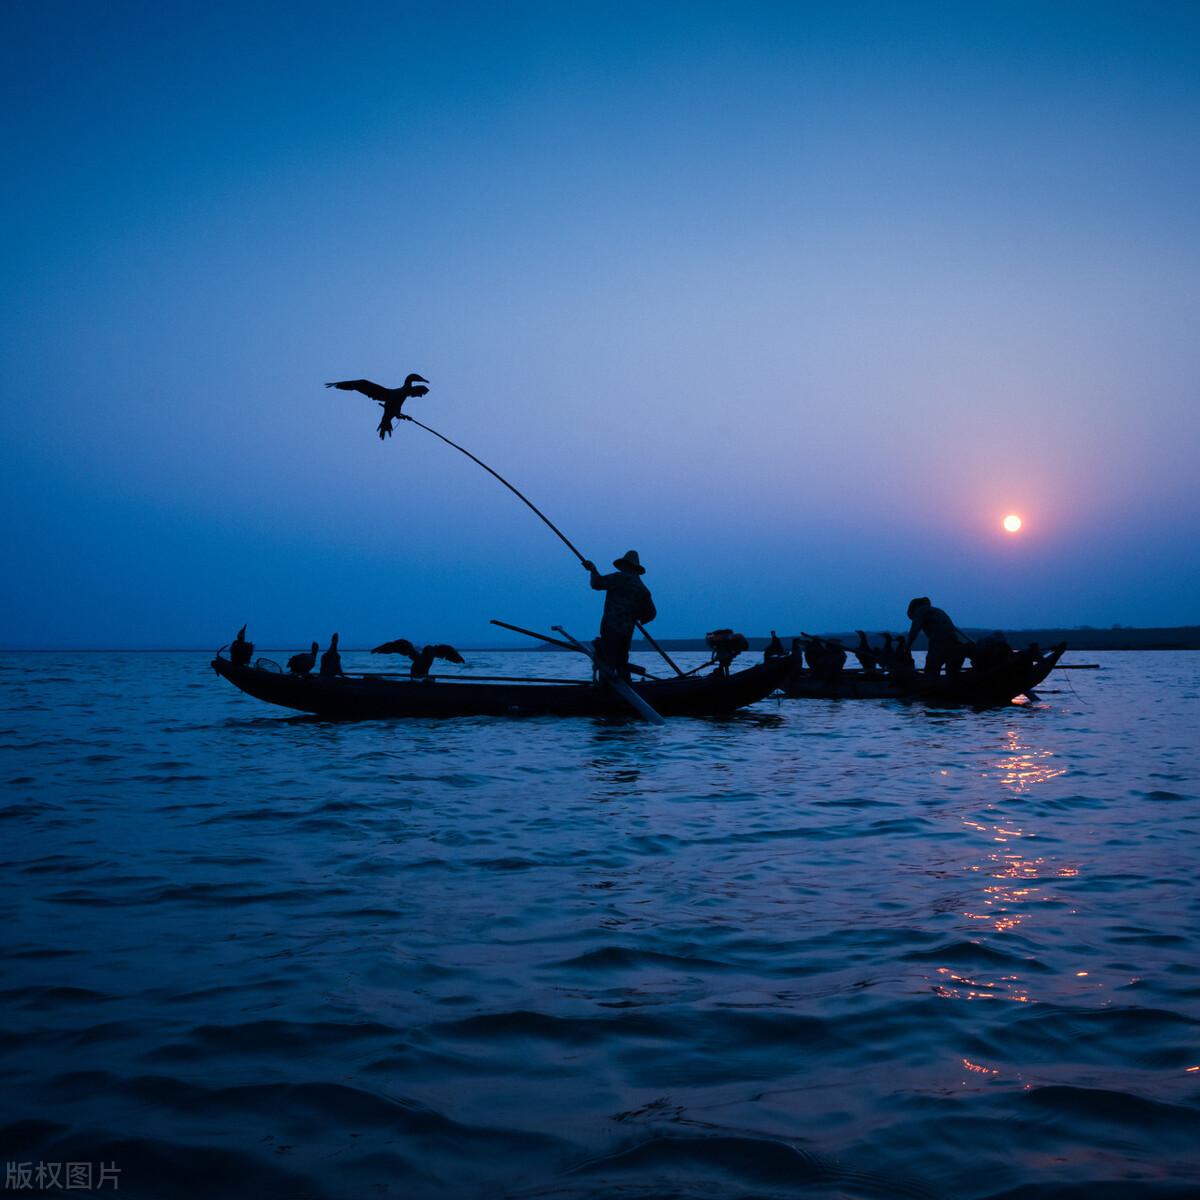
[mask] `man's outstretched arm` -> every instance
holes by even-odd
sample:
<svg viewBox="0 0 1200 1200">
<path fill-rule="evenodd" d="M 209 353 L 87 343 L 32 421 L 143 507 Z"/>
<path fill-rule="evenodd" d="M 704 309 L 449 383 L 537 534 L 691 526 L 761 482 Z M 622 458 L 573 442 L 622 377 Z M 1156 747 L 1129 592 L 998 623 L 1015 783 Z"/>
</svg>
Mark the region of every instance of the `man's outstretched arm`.
<svg viewBox="0 0 1200 1200">
<path fill-rule="evenodd" d="M 593 590 L 608 590 L 612 576 L 603 576 L 599 574 L 594 563 L 589 560 L 584 560 L 582 563 L 583 567 L 590 573 L 590 585 Z"/>
</svg>

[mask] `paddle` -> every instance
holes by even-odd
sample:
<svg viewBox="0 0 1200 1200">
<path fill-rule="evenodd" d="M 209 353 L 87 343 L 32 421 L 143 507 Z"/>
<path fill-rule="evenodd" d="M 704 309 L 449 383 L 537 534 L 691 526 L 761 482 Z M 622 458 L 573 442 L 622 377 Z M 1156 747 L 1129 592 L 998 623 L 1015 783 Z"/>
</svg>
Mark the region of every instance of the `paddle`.
<svg viewBox="0 0 1200 1200">
<path fill-rule="evenodd" d="M 552 638 L 546 635 L 495 619 L 491 619 L 490 623 L 525 635 L 544 642 L 570 650 L 575 650 L 574 646 L 567 642 Z M 628 668 L 632 673 L 658 681 L 656 676 L 650 675 L 646 668 L 634 663 L 629 663 Z"/>
<path fill-rule="evenodd" d="M 654 724 L 662 725 L 666 723 L 664 718 L 609 666 L 605 663 L 589 648 L 580 642 L 560 626 L 552 626 L 554 631 L 560 633 L 577 649 L 588 656 L 592 661 L 600 678 L 634 709 L 640 716 Z"/>
<path fill-rule="evenodd" d="M 491 619 L 489 623 L 562 648 L 572 650 L 577 649 L 568 642 L 558 639 L 496 619 Z"/>
<path fill-rule="evenodd" d="M 637 627 L 647 642 L 673 669 L 678 676 L 682 677 L 686 674 L 673 660 L 662 647 L 658 644 L 641 623 L 637 623 Z"/>
</svg>

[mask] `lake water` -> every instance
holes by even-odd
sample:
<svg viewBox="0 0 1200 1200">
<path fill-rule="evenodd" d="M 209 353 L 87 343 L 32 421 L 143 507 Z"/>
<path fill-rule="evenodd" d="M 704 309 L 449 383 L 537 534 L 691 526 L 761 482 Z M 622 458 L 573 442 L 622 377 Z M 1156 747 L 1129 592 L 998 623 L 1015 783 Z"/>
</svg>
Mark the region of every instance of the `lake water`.
<svg viewBox="0 0 1200 1200">
<path fill-rule="evenodd" d="M 725 721 L 674 720 L 661 730 L 634 723 L 546 719 L 340 724 L 293 718 L 241 695 L 210 671 L 205 654 L 0 655 L 0 1078 L 0 1152 L 13 1190 L 22 1170 L 76 1162 L 129 1197 L 784 1197 L 1193 1197 L 1200 1193 L 1200 768 L 1200 654 L 1073 654 L 1104 669 L 1054 675 L 1036 702 L 978 714 L 880 702 L 768 701 Z M 562 674 L 576 668 L 569 655 L 470 654 L 473 670 Z"/>
</svg>

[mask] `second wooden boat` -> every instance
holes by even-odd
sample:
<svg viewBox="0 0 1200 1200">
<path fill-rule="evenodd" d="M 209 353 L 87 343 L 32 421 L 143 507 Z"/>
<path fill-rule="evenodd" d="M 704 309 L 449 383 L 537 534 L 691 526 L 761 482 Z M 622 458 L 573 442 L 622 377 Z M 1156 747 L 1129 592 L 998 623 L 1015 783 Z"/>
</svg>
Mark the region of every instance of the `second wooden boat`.
<svg viewBox="0 0 1200 1200">
<path fill-rule="evenodd" d="M 1039 658 L 1030 658 L 1026 652 L 1017 652 L 1000 668 L 987 672 L 965 669 L 956 676 L 927 677 L 919 671 L 905 678 L 858 670 L 844 670 L 831 681 L 820 679 L 810 671 L 791 670 L 782 685 L 784 696 L 795 699 L 911 699 L 958 705 L 992 706 L 1007 704 L 1018 697 L 1029 693 L 1045 680 L 1058 663 L 1067 646 L 1065 641 Z"/>
</svg>

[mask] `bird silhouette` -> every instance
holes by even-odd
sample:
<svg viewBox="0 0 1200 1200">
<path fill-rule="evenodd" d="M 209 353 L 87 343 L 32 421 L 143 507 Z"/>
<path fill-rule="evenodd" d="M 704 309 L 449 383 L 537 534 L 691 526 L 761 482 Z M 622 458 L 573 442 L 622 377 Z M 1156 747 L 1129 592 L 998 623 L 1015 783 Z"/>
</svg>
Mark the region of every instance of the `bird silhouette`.
<svg viewBox="0 0 1200 1200">
<path fill-rule="evenodd" d="M 378 402 L 384 409 L 377 429 L 380 440 L 392 434 L 394 419 L 405 419 L 402 410 L 404 402 L 411 398 L 427 395 L 429 389 L 426 385 L 429 381 L 417 374 L 409 374 L 400 388 L 388 388 L 365 379 L 329 382 L 324 385 L 328 388 L 359 392 Z"/>
<path fill-rule="evenodd" d="M 299 676 L 308 676 L 316 665 L 319 644 L 314 641 L 311 645 L 310 653 L 298 653 L 289 659 L 287 665 L 289 671 L 293 674 Z"/>
<path fill-rule="evenodd" d="M 786 657 L 788 652 L 779 638 L 775 630 L 770 630 L 771 637 L 769 642 L 763 652 L 763 660 L 766 661 L 773 658 L 782 657 Z"/>
<path fill-rule="evenodd" d="M 867 634 L 862 630 L 856 630 L 858 637 L 858 644 L 852 651 L 858 660 L 863 670 L 868 672 L 877 671 L 880 666 L 880 655 L 871 648 Z"/>
<path fill-rule="evenodd" d="M 416 656 L 417 650 L 409 640 L 400 638 L 382 644 L 372 649 L 371 654 L 403 654 L 412 658 Z"/>
<path fill-rule="evenodd" d="M 465 661 L 455 648 L 446 644 L 425 645 L 419 652 L 414 645 L 406 639 L 400 638 L 382 644 L 372 649 L 372 654 L 403 654 L 412 660 L 410 675 L 414 678 L 423 678 L 428 676 L 430 667 L 435 658 L 461 664 Z"/>
<path fill-rule="evenodd" d="M 246 639 L 246 625 L 244 624 L 239 631 L 230 647 L 230 661 L 237 666 L 248 666 L 253 658 L 254 644 Z"/>
<path fill-rule="evenodd" d="M 340 676 L 344 674 L 341 667 L 341 660 L 338 645 L 339 635 L 335 632 L 332 636 L 329 648 L 321 657 L 319 673 L 323 676 Z"/>
</svg>

